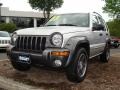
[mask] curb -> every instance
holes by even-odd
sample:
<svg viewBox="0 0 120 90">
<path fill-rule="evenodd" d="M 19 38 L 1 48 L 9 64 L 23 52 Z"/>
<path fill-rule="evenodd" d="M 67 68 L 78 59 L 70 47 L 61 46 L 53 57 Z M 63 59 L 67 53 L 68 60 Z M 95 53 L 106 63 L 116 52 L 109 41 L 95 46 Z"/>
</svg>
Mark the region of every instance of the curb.
<svg viewBox="0 0 120 90">
<path fill-rule="evenodd" d="M 25 85 L 25 84 L 14 81 L 11 79 L 10 79 L 3 77 L 0 76 L 0 88 L 2 88 L 6 90 L 43 90 L 45 89 L 40 89 L 40 88 L 27 85 Z"/>
</svg>

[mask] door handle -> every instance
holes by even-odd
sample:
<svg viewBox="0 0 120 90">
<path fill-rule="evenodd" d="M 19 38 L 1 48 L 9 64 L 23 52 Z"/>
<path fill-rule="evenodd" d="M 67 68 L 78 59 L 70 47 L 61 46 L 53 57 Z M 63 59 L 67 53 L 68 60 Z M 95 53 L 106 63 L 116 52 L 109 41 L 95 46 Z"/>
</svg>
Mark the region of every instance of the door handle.
<svg viewBox="0 0 120 90">
<path fill-rule="evenodd" d="M 103 36 L 102 32 L 101 34 L 100 32 L 99 36 Z"/>
</svg>

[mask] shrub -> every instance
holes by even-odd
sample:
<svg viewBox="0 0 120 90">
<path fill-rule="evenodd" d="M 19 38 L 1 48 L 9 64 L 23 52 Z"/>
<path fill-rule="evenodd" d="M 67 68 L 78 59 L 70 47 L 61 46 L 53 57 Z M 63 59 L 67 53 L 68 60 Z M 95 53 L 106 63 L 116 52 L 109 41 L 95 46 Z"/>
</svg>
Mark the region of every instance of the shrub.
<svg viewBox="0 0 120 90">
<path fill-rule="evenodd" d="M 17 27 L 16 26 L 15 24 L 11 23 L 1 23 L 0 26 L 0 31 L 7 31 L 11 33 L 15 31 Z"/>
<path fill-rule="evenodd" d="M 120 20 L 116 19 L 107 23 L 110 31 L 111 36 L 113 36 L 120 37 Z"/>
</svg>

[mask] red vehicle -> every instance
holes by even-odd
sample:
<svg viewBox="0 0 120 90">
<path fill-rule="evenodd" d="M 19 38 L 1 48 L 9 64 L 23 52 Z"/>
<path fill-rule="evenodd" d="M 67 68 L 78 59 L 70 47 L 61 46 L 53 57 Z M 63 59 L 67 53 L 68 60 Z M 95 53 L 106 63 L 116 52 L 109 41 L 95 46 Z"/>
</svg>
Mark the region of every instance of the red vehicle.
<svg viewBox="0 0 120 90">
<path fill-rule="evenodd" d="M 120 45 L 120 38 L 114 37 L 112 37 L 111 42 L 111 47 L 118 48 Z"/>
</svg>

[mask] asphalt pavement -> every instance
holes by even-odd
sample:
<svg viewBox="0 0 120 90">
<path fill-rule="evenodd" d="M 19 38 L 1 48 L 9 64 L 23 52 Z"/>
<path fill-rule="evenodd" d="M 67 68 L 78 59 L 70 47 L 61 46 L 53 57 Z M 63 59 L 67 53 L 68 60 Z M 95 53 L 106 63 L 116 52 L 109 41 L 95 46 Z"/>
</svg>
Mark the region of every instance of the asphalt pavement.
<svg viewBox="0 0 120 90">
<path fill-rule="evenodd" d="M 118 48 L 112 48 L 111 50 L 111 54 L 113 54 L 120 53 L 120 47 Z"/>
<path fill-rule="evenodd" d="M 0 60 L 4 60 L 8 59 L 7 55 L 6 54 L 6 50 L 0 50 Z M 120 47 L 118 48 L 112 48 L 111 50 L 111 54 L 115 54 L 120 53 Z"/>
<path fill-rule="evenodd" d="M 6 54 L 6 50 L 0 50 L 0 60 L 4 60 L 8 59 Z"/>
</svg>

